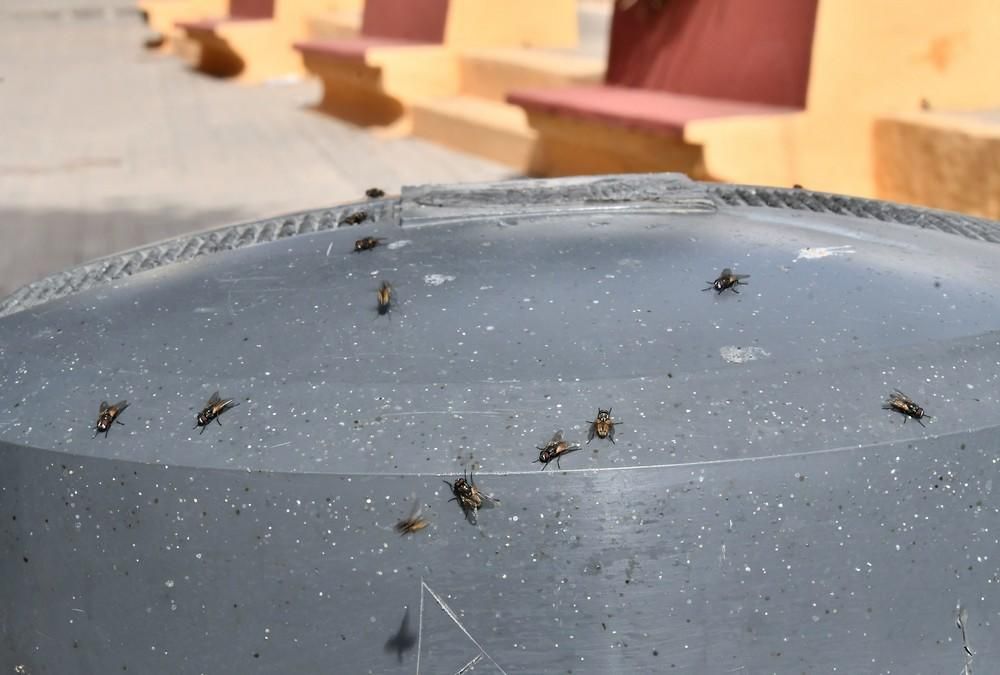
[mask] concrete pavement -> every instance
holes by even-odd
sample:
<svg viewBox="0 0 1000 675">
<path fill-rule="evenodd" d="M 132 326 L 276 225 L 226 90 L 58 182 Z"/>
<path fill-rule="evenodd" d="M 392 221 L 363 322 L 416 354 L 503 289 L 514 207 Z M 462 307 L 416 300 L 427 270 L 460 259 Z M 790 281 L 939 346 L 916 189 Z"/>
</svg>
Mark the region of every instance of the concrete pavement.
<svg viewBox="0 0 1000 675">
<path fill-rule="evenodd" d="M 41 276 L 106 254 L 191 231 L 362 198 L 365 189 L 377 185 L 392 194 L 405 184 L 501 179 L 510 173 L 507 168 L 414 139 L 384 140 L 309 109 L 321 94 L 317 83 L 308 81 L 250 88 L 193 73 L 175 57 L 148 53 L 141 45 L 147 34 L 130 0 L 7 0 L 0 8 L 0 297 Z"/>
</svg>

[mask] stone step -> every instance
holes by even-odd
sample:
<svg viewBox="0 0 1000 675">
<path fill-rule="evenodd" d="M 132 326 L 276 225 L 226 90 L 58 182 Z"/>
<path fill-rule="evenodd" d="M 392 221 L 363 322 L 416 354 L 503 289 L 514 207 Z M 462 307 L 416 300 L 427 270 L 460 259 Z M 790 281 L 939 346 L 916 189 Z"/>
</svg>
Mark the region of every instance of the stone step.
<svg viewBox="0 0 1000 675">
<path fill-rule="evenodd" d="M 525 113 L 520 107 L 504 103 L 471 96 L 457 96 L 420 102 L 413 105 L 413 134 L 447 147 L 491 159 L 523 172 L 529 168 L 536 135 L 533 129 L 528 125 Z"/>
<path fill-rule="evenodd" d="M 511 88 L 552 87 L 597 83 L 603 80 L 605 66 L 603 59 L 572 53 L 549 50 L 506 48 L 491 48 L 487 49 L 464 50 L 460 56 L 461 87 L 463 95 L 476 96 L 502 102 Z"/>
</svg>

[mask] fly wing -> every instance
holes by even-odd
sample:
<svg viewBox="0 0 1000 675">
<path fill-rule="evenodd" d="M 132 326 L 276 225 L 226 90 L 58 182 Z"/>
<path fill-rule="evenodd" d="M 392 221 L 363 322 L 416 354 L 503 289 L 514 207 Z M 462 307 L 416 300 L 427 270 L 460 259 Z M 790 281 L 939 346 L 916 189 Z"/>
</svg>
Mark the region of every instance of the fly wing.
<svg viewBox="0 0 1000 675">
<path fill-rule="evenodd" d="M 121 400 L 112 406 L 119 414 L 125 410 L 129 405 L 127 400 Z"/>
<path fill-rule="evenodd" d="M 423 504 L 416 500 L 415 494 L 410 496 L 414 500 L 414 504 L 407 518 L 398 522 L 395 526 L 396 531 L 402 534 L 408 533 L 418 522 L 421 516 L 423 509 Z M 414 528 L 418 530 L 423 528 Z"/>
<path fill-rule="evenodd" d="M 894 389 L 894 393 L 892 396 L 900 399 L 904 401 L 910 403 L 914 403 L 911 397 L 897 389 Z"/>
<path fill-rule="evenodd" d="M 221 399 L 218 391 L 215 391 L 210 397 L 207 402 L 206 407 L 211 407 L 221 402 Z"/>
<path fill-rule="evenodd" d="M 736 280 L 740 280 L 745 279 L 750 277 L 752 275 L 746 274 L 731 274 L 732 278 Z"/>
<path fill-rule="evenodd" d="M 99 408 L 99 413 L 104 413 L 109 408 L 109 404 L 105 401 L 101 401 Z"/>
<path fill-rule="evenodd" d="M 565 442 L 561 454 L 564 455 L 581 450 L 581 446 L 572 444 L 567 442 L 566 444 Z"/>
<path fill-rule="evenodd" d="M 409 515 L 408 520 L 413 521 L 420 517 L 422 514 L 423 509 L 423 505 L 421 501 L 416 500 L 416 496 L 412 494 L 411 498 L 414 500 L 414 504 Z"/>
<path fill-rule="evenodd" d="M 723 277 L 728 277 L 732 275 L 732 270 L 729 268 L 724 268 L 719 275 L 721 279 Z"/>
<path fill-rule="evenodd" d="M 558 429 L 553 435 L 550 440 L 548 444 L 549 445 L 557 444 L 561 442 L 563 438 L 563 431 Z"/>
</svg>

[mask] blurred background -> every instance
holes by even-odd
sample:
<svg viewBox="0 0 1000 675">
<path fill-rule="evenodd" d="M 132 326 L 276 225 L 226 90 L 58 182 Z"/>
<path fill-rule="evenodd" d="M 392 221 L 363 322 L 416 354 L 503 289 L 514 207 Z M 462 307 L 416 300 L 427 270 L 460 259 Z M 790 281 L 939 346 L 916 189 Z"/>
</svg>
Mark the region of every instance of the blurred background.
<svg viewBox="0 0 1000 675">
<path fill-rule="evenodd" d="M 852 0 L 65 0 L 2 0 L 0 15 L 0 296 L 49 273 L 110 253 L 187 232 L 364 198 L 369 187 L 396 194 L 403 185 L 597 173 L 679 171 L 697 179 L 804 188 L 905 202 L 1000 219 L 1000 15 L 993 0 L 909 0 L 905 3 Z"/>
</svg>

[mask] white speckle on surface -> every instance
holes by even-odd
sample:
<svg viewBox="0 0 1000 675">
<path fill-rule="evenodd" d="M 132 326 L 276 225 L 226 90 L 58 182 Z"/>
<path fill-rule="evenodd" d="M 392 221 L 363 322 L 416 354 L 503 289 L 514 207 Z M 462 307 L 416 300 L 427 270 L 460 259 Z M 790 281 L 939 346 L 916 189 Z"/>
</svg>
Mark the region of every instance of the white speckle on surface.
<svg viewBox="0 0 1000 675">
<path fill-rule="evenodd" d="M 832 256 L 847 255 L 853 254 L 857 251 L 848 245 L 824 247 L 809 247 L 801 249 L 795 259 L 796 262 L 801 259 L 806 260 L 819 259 Z"/>
<path fill-rule="evenodd" d="M 424 276 L 424 283 L 433 286 L 438 286 L 450 281 L 453 281 L 457 278 L 454 276 L 438 274 L 430 274 Z"/>
<path fill-rule="evenodd" d="M 387 248 L 393 250 L 401 248 L 406 246 L 412 243 L 412 240 L 401 240 L 390 242 L 392 243 L 387 244 Z"/>
<path fill-rule="evenodd" d="M 173 588 L 175 583 L 173 579 L 169 579 L 167 580 L 166 580 L 164 585 L 168 588 Z"/>
<path fill-rule="evenodd" d="M 725 346 L 720 349 L 720 354 L 724 360 L 730 363 L 741 364 L 750 361 L 768 357 L 772 354 L 759 347 L 753 347 Z"/>
</svg>

